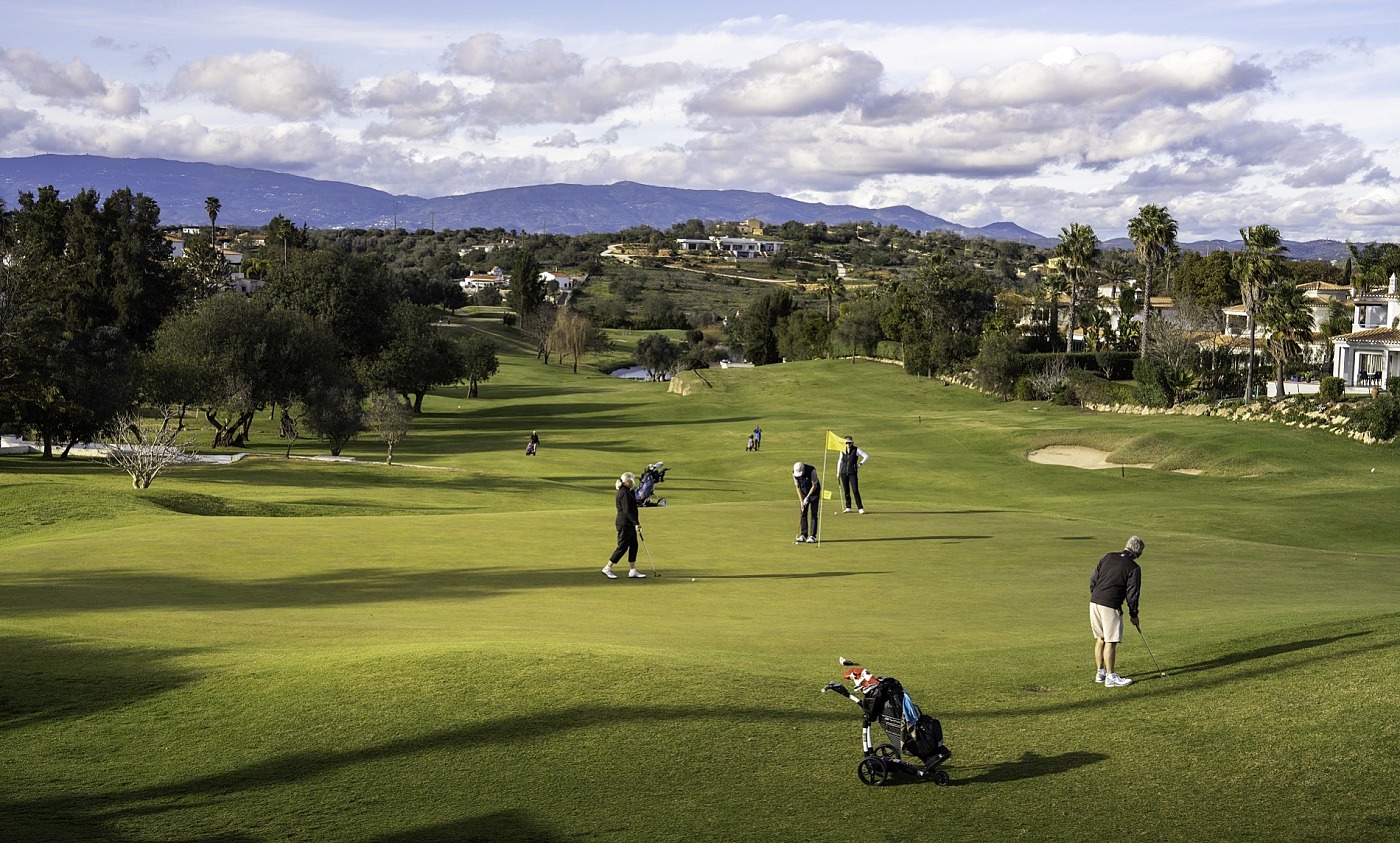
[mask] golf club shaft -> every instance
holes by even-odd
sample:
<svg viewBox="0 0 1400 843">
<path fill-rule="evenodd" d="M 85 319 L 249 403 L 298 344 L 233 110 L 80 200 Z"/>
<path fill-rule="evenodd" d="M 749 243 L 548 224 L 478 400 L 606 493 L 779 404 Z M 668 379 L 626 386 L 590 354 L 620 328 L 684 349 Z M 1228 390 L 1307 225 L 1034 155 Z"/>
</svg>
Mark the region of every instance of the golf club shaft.
<svg viewBox="0 0 1400 843">
<path fill-rule="evenodd" d="M 1162 669 L 1160 664 L 1156 658 L 1145 636 L 1140 627 L 1136 627 L 1142 640 L 1159 673 L 1161 673 Z"/>
<path fill-rule="evenodd" d="M 646 542 L 644 535 L 638 529 L 638 536 L 646 553 L 654 577 L 659 577 L 655 566 L 653 557 L 650 553 L 649 546 Z"/>
</svg>

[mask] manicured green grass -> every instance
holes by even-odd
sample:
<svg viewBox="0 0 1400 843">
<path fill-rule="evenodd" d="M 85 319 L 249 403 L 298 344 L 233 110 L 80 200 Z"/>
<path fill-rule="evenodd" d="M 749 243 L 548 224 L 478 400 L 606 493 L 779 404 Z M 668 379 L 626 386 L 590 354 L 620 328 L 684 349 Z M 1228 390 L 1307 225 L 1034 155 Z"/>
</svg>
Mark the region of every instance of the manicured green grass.
<svg viewBox="0 0 1400 843">
<path fill-rule="evenodd" d="M 1400 635 L 1400 526 L 1389 512 L 1400 483 L 1395 451 L 1292 428 L 1177 417 L 1100 416 L 1066 408 L 1002 402 L 879 364 L 847 360 L 704 372 L 689 394 L 546 366 L 507 346 L 500 373 L 469 401 L 462 386 L 433 396 L 390 467 L 372 437 L 351 445 L 351 466 L 255 455 L 232 465 L 178 468 L 141 493 L 109 468 L 26 458 L 0 459 L 0 839 L 32 841 L 845 840 L 870 834 L 906 840 L 1380 840 L 1400 835 L 1393 793 L 1400 697 L 1393 680 Z M 897 677 L 946 730 L 953 786 L 864 787 L 857 779 L 860 718 L 855 705 L 817 690 L 838 675 L 838 654 Z M 1124 642 L 1118 666 L 1138 684 L 1110 690 L 1093 684 L 1086 583 L 1096 559 L 1135 532 L 1146 538 L 1142 627 L 1169 677 L 1161 679 L 1136 633 Z M 835 491 L 835 457 L 821 451 L 825 430 L 851 434 L 872 457 L 862 474 L 867 515 L 825 514 L 821 546 L 797 546 L 792 462 L 824 463 Z M 612 546 L 612 480 L 660 458 L 674 468 L 659 489 L 673 505 L 641 512 L 656 579 L 607 581 L 597 571 Z M 1080 444 L 1202 475 L 1142 469 L 1091 472 L 1029 463 L 1025 454 L 1047 444 Z M 252 451 L 281 454 L 275 435 L 258 427 Z M 760 453 L 742 447 L 755 423 L 766 432 Z M 522 456 L 529 430 L 541 432 L 540 456 Z M 324 452 L 307 441 L 293 455 Z"/>
</svg>

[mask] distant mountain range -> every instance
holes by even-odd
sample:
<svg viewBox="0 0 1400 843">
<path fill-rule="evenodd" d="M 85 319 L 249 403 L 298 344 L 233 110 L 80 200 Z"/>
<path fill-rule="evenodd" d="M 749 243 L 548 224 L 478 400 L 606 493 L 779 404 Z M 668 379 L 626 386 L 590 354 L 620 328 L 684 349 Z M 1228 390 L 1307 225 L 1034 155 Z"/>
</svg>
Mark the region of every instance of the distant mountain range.
<svg viewBox="0 0 1400 843">
<path fill-rule="evenodd" d="M 965 237 L 979 237 L 1051 247 L 1059 242 L 1006 221 L 979 227 L 963 226 L 905 205 L 877 208 L 803 202 L 767 193 L 738 190 L 692 190 L 621 182 L 610 185 L 550 184 L 432 198 L 391 194 L 371 188 L 256 169 L 158 159 L 123 159 L 81 155 L 40 155 L 21 158 L 0 158 L 0 197 L 13 209 L 18 193 L 52 185 L 65 197 L 91 187 L 103 195 L 128 186 L 157 200 L 165 224 L 207 224 L 205 198 L 216 195 L 221 202 L 220 223 L 238 226 L 262 226 L 278 214 L 313 228 L 499 228 L 527 232 L 573 234 L 617 231 L 641 225 L 664 229 L 685 220 L 734 221 L 757 218 L 771 225 L 788 221 L 838 223 L 867 221 L 917 231 L 947 230 Z M 1292 257 L 1303 259 L 1335 259 L 1348 254 L 1344 243 L 1328 240 L 1287 243 Z M 1181 245 L 1194 251 L 1238 250 L 1241 241 L 1211 240 Z M 1134 248 L 1130 240 L 1121 238 L 1104 242 L 1106 247 Z"/>
</svg>

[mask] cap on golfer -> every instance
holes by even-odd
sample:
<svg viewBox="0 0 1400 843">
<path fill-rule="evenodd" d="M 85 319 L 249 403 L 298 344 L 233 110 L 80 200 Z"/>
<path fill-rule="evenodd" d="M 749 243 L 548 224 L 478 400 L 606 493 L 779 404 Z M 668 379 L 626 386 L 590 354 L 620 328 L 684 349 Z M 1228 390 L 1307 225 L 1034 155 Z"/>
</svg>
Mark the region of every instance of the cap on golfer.
<svg viewBox="0 0 1400 843">
<path fill-rule="evenodd" d="M 1144 551 L 1145 545 L 1144 541 L 1138 536 L 1134 535 L 1129 538 L 1124 549 L 1131 553 L 1136 557 L 1141 555 Z"/>
<path fill-rule="evenodd" d="M 803 473 L 804 465 L 801 461 L 794 463 L 793 472 L 793 477 L 800 477 Z"/>
</svg>

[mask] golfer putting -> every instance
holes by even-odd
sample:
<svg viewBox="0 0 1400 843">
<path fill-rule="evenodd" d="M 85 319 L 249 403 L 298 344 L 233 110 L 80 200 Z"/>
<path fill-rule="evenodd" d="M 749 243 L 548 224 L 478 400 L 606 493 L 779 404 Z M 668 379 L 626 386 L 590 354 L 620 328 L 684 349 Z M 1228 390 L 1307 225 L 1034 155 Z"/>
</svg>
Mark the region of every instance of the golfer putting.
<svg viewBox="0 0 1400 843">
<path fill-rule="evenodd" d="M 1126 601 L 1130 622 L 1139 629 L 1139 603 L 1141 579 L 1141 569 L 1137 562 L 1146 547 L 1141 537 L 1133 535 L 1127 542 L 1124 550 L 1106 554 L 1099 561 L 1090 579 L 1090 622 L 1095 641 L 1096 682 L 1108 688 L 1130 686 L 1134 680 L 1119 675 L 1116 671 L 1116 650 L 1123 637 L 1123 616 L 1122 607 Z"/>
</svg>

